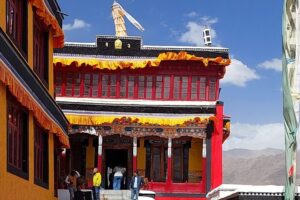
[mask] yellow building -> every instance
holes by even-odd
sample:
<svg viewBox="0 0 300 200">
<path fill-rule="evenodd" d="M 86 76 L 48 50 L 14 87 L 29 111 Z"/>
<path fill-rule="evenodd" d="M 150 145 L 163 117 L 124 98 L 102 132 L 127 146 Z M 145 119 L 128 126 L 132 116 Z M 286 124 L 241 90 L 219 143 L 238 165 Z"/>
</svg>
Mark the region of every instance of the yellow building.
<svg viewBox="0 0 300 200">
<path fill-rule="evenodd" d="M 67 135 L 68 122 L 59 108 L 53 99 L 54 95 L 53 78 L 53 66 L 52 62 L 53 48 L 61 47 L 63 43 L 62 16 L 58 11 L 60 10 L 56 0 L 0 0 L 0 138 L 0 199 L 7 199 L 11 200 L 18 199 L 28 199 L 32 200 L 37 199 L 56 199 L 56 192 L 60 168 L 60 161 L 59 157 L 62 147 L 69 147 L 69 141 Z"/>
</svg>

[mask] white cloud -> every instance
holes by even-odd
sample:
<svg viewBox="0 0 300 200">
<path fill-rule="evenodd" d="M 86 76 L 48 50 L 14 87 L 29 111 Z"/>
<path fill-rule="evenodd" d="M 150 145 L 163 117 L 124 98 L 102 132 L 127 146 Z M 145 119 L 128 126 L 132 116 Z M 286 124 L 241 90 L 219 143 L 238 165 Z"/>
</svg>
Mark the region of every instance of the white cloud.
<svg viewBox="0 0 300 200">
<path fill-rule="evenodd" d="M 210 28 L 211 32 L 212 42 L 217 36 L 216 32 L 212 27 L 212 25 L 218 22 L 218 19 L 216 18 L 212 18 L 205 16 L 207 17 L 202 17 L 200 21 L 189 21 L 186 26 L 187 30 L 186 32 L 182 33 L 179 39 L 180 42 L 184 42 L 190 44 L 199 46 L 203 46 L 204 45 L 203 36 L 203 30 L 206 28 Z"/>
<path fill-rule="evenodd" d="M 92 26 L 83 20 L 79 19 L 74 19 L 74 22 L 70 24 L 65 24 L 63 25 L 63 29 L 64 31 L 68 31 L 77 29 L 90 28 L 88 27 Z"/>
<path fill-rule="evenodd" d="M 282 60 L 278 58 L 274 58 L 270 60 L 267 60 L 257 65 L 260 67 L 266 69 L 271 69 L 279 72 L 282 71 Z"/>
<path fill-rule="evenodd" d="M 251 124 L 235 123 L 231 125 L 231 133 L 228 139 L 224 142 L 223 146 L 224 150 L 227 150 L 236 148 L 251 149 L 255 150 L 269 148 L 284 149 L 284 128 L 283 124 L 279 123 L 261 124 Z"/>
<path fill-rule="evenodd" d="M 258 74 L 256 74 L 255 70 L 252 69 L 247 66 L 247 65 L 236 59 L 232 59 L 231 62 L 231 63 L 226 69 L 226 73 L 223 79 L 221 79 L 221 83 L 235 85 L 241 87 L 247 86 L 246 85 L 247 82 L 253 80 L 258 79 L 260 78 Z"/>
<path fill-rule="evenodd" d="M 186 16 L 191 18 L 198 17 L 199 16 L 197 12 L 193 11 L 187 14 L 186 15 Z"/>
</svg>

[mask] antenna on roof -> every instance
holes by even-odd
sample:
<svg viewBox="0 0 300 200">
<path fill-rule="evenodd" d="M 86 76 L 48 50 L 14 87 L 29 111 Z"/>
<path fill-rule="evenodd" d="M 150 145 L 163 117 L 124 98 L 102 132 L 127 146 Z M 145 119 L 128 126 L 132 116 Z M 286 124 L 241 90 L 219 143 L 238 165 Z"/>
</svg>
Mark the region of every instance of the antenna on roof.
<svg viewBox="0 0 300 200">
<path fill-rule="evenodd" d="M 130 14 L 126 12 L 120 4 L 115 1 L 114 0 L 112 7 L 112 14 L 115 26 L 116 36 L 127 36 L 126 26 L 125 25 L 124 16 L 126 16 L 129 21 L 138 29 L 141 31 L 144 31 L 144 29 L 138 21 L 133 18 Z"/>
<path fill-rule="evenodd" d="M 203 31 L 203 35 L 204 43 L 206 46 L 211 46 L 212 44 L 212 42 L 210 30 L 207 26 Z"/>
</svg>

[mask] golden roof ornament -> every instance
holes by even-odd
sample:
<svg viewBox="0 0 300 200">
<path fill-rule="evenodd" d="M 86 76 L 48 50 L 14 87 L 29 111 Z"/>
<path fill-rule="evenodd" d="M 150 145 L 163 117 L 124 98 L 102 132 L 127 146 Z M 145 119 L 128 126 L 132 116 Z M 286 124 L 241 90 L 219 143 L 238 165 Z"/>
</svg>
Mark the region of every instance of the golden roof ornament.
<svg viewBox="0 0 300 200">
<path fill-rule="evenodd" d="M 144 29 L 138 21 L 133 18 L 130 14 L 126 12 L 120 4 L 115 1 L 114 0 L 112 7 L 112 14 L 115 26 L 116 36 L 127 36 L 127 33 L 125 23 L 124 16 L 138 29 L 141 31 L 144 31 Z"/>
</svg>

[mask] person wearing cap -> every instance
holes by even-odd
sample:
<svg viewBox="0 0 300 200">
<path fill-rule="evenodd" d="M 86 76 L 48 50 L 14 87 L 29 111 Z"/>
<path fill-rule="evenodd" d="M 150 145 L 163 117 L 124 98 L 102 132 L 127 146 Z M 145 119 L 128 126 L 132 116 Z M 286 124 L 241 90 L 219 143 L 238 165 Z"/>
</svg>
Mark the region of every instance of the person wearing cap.
<svg viewBox="0 0 300 200">
<path fill-rule="evenodd" d="M 101 179 L 101 175 L 97 168 L 94 168 L 93 171 L 93 198 L 96 200 L 100 200 L 100 191 Z"/>
</svg>

